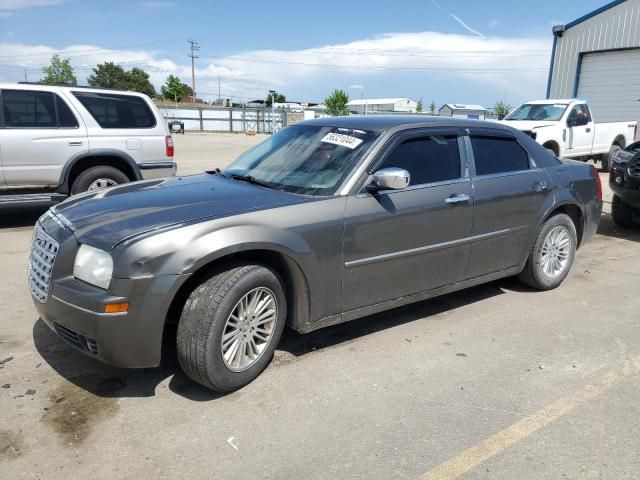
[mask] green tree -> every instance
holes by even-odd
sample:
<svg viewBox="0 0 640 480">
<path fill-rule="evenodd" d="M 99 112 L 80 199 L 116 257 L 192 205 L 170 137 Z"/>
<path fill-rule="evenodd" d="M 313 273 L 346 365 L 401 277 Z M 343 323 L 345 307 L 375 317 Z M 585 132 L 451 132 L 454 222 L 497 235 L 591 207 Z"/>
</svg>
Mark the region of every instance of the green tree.
<svg viewBox="0 0 640 480">
<path fill-rule="evenodd" d="M 335 89 L 324 101 L 327 108 L 328 113 L 335 116 L 342 115 L 347 115 L 347 104 L 349 100 L 348 93 L 340 89 Z"/>
<path fill-rule="evenodd" d="M 192 96 L 193 94 L 193 92 L 192 87 L 184 83 L 182 83 L 183 96 Z"/>
<path fill-rule="evenodd" d="M 111 62 L 106 62 L 95 67 L 92 74 L 87 79 L 89 86 L 104 88 L 113 88 L 143 93 L 153 97 L 156 95 L 155 89 L 149 80 L 149 74 L 140 68 L 134 67 L 129 71 L 125 71 L 121 66 Z"/>
<path fill-rule="evenodd" d="M 436 105 L 435 101 L 432 100 L 430 104 L 429 111 L 432 115 L 435 115 L 436 111 Z"/>
<path fill-rule="evenodd" d="M 125 82 L 126 75 L 124 69 L 120 66 L 112 62 L 106 62 L 102 64 L 99 64 L 93 69 L 93 73 L 87 78 L 88 84 L 91 86 L 103 88 L 122 88 Z"/>
<path fill-rule="evenodd" d="M 185 95 L 182 82 L 177 76 L 170 74 L 167 78 L 164 85 L 161 88 L 161 93 L 163 97 L 170 100 L 174 100 L 178 101 Z"/>
<path fill-rule="evenodd" d="M 276 93 L 269 93 L 266 98 L 265 102 L 267 106 L 271 106 L 273 100 L 274 101 L 275 99 L 275 103 L 286 103 L 286 96 L 278 92 L 274 92 Z"/>
<path fill-rule="evenodd" d="M 423 101 L 421 97 L 417 103 L 416 110 L 417 113 L 422 113 L 423 111 Z"/>
<path fill-rule="evenodd" d="M 495 104 L 492 111 L 493 115 L 497 116 L 499 118 L 497 119 L 502 119 L 509 113 L 510 113 L 513 108 L 512 106 L 501 100 L 498 100 Z"/>
<path fill-rule="evenodd" d="M 142 69 L 134 67 L 129 72 L 125 72 L 125 76 L 124 83 L 126 87 L 126 90 L 134 91 L 148 95 L 150 97 L 156 97 L 156 92 L 154 87 L 149 80 L 149 74 Z"/>
<path fill-rule="evenodd" d="M 41 83 L 51 85 L 55 84 L 72 85 L 77 85 L 77 79 L 71 66 L 69 58 L 63 58 L 56 54 L 52 56 L 50 65 L 42 69 L 42 71 L 45 76 L 41 81 Z"/>
</svg>

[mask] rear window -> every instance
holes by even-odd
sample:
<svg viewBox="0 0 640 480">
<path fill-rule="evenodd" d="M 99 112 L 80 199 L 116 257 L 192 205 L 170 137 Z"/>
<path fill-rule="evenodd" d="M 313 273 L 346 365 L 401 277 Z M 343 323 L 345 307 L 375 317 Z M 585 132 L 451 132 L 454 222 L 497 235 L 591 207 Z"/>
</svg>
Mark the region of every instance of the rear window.
<svg viewBox="0 0 640 480">
<path fill-rule="evenodd" d="M 104 93 L 82 92 L 73 92 L 74 96 L 78 99 L 102 128 L 117 128 L 121 129 L 144 128 L 153 128 L 156 124 L 155 116 L 144 99 L 140 97 L 135 96 Z"/>
<path fill-rule="evenodd" d="M 476 171 L 476 175 L 485 175 L 525 170 L 529 169 L 529 158 L 527 153 L 519 144 L 515 139 L 502 137 L 480 136 L 471 136 L 471 141 L 473 149 Z"/>
<path fill-rule="evenodd" d="M 78 128 L 78 121 L 67 105 L 59 96 L 49 92 L 26 90 L 2 90 L 2 106 L 4 118 L 4 126 L 12 128 Z"/>
</svg>

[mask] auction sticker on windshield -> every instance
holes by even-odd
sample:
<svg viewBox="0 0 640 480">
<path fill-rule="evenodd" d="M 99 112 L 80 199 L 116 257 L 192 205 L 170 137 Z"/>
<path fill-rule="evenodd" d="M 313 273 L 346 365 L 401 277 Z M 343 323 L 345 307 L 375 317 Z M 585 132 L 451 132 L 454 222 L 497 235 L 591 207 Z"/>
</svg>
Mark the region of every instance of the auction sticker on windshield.
<svg viewBox="0 0 640 480">
<path fill-rule="evenodd" d="M 353 150 L 361 144 L 363 140 L 352 136 L 331 132 L 324 136 L 321 140 L 322 142 L 329 143 L 345 147 Z"/>
</svg>

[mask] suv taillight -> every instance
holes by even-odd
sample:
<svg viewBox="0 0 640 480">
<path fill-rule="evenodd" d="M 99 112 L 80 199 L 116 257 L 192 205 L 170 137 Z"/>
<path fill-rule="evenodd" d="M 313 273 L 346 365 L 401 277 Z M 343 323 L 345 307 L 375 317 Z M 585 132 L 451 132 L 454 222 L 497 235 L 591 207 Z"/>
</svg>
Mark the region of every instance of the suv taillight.
<svg viewBox="0 0 640 480">
<path fill-rule="evenodd" d="M 598 199 L 601 203 L 603 199 L 602 192 L 602 185 L 599 173 L 596 168 L 592 164 L 592 169 L 595 176 L 597 191 L 597 192 Z"/>
<path fill-rule="evenodd" d="M 172 137 L 169 135 L 165 137 L 166 156 L 171 157 L 175 156 L 174 155 L 174 145 Z"/>
</svg>

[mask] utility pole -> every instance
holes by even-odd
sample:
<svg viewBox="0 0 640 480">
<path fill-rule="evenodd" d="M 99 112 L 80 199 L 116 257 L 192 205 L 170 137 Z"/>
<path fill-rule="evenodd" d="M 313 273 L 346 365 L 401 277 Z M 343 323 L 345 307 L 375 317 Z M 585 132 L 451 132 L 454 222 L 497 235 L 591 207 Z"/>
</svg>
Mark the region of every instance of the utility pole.
<svg viewBox="0 0 640 480">
<path fill-rule="evenodd" d="M 190 45 L 190 53 L 187 55 L 191 58 L 192 68 L 192 103 L 195 103 L 196 94 L 195 79 L 195 59 L 200 57 L 196 54 L 200 49 L 197 41 L 191 39 L 187 41 Z"/>
</svg>

